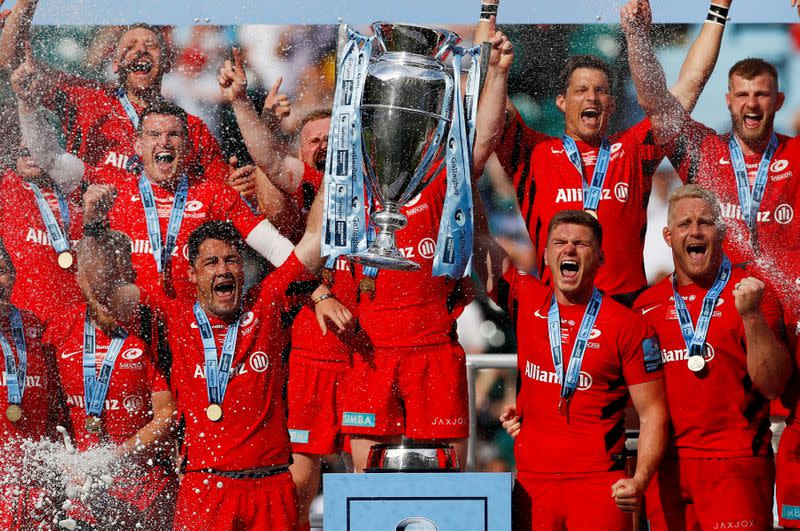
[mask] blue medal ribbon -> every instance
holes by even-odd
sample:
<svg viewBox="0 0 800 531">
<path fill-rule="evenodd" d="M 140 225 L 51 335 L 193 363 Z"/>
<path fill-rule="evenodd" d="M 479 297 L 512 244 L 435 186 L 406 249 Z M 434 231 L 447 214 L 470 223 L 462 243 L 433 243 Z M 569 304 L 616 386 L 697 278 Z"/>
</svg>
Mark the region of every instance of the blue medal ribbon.
<svg viewBox="0 0 800 531">
<path fill-rule="evenodd" d="M 26 376 L 28 361 L 23 322 L 19 311 L 16 307 L 12 306 L 10 312 L 10 320 L 12 337 L 15 345 L 19 362 L 16 361 L 10 344 L 5 336 L 0 331 L 0 345 L 2 348 L 5 365 L 7 395 L 9 404 L 20 405 L 24 394 L 26 381 Z"/>
<path fill-rule="evenodd" d="M 337 77 L 323 186 L 325 205 L 323 211 L 323 230 L 321 248 L 322 256 L 331 255 L 333 260 L 344 254 L 353 253 L 366 249 L 366 230 L 364 200 L 365 194 L 363 164 L 363 149 L 361 135 L 361 114 L 360 109 L 366 76 L 372 49 L 373 38 L 369 38 L 352 31 L 348 31 L 348 41 L 343 49 L 337 70 Z"/>
<path fill-rule="evenodd" d="M 156 262 L 157 270 L 160 274 L 167 269 L 176 242 L 184 215 L 188 192 L 188 179 L 185 174 L 181 176 L 174 198 L 173 206 L 170 214 L 165 244 L 162 246 L 161 230 L 152 187 L 144 172 L 139 178 L 138 185 L 145 214 L 149 239 L 152 253 Z"/>
<path fill-rule="evenodd" d="M 40 188 L 35 183 L 29 182 L 29 185 L 34 194 L 36 203 L 45 225 L 49 241 L 57 253 L 67 252 L 70 247 L 68 236 L 70 219 L 67 201 L 63 194 L 55 186 L 53 189 L 58 201 L 59 207 L 64 224 L 64 230 L 62 230 L 55 217 Z"/>
<path fill-rule="evenodd" d="M 756 228 L 757 217 L 766 187 L 770 163 L 779 143 L 777 135 L 773 132 L 767 147 L 759 164 L 752 190 L 750 188 L 748 175 L 744 155 L 733 133 L 731 133 L 728 141 L 732 166 L 736 180 L 739 201 L 743 217 L 750 231 L 754 232 Z"/>
<path fill-rule="evenodd" d="M 87 310 L 84 325 L 83 354 L 82 362 L 84 385 L 84 405 L 87 416 L 93 416 L 98 418 L 101 416 L 109 387 L 116 360 L 127 337 L 127 333 L 122 331 L 112 337 L 98 375 L 96 368 L 96 327 L 91 321 Z"/>
<path fill-rule="evenodd" d="M 710 322 L 719 297 L 731 277 L 731 262 L 727 256 L 723 254 L 723 259 L 713 284 L 704 297 L 701 312 L 696 327 L 694 327 L 690 314 L 683 299 L 679 294 L 676 276 L 673 273 L 673 282 L 674 303 L 682 334 L 690 356 L 702 356 Z"/>
<path fill-rule="evenodd" d="M 610 144 L 607 138 L 604 137 L 599 148 L 596 162 L 591 182 L 587 184 L 583 172 L 583 165 L 581 155 L 574 140 L 566 134 L 562 136 L 562 143 L 566 153 L 570 161 L 579 173 L 581 177 L 583 190 L 583 202 L 584 210 L 597 212 L 602 194 L 603 185 L 607 174 L 610 157 Z"/>
<path fill-rule="evenodd" d="M 477 95 L 477 89 L 480 83 L 479 60 L 480 47 L 464 49 L 452 45 L 453 79 L 453 95 L 452 116 L 445 154 L 447 173 L 447 190 L 443 207 L 432 271 L 434 276 L 445 276 L 455 279 L 463 277 L 467 272 L 471 261 L 473 245 L 473 208 L 470 171 L 472 144 L 474 137 L 474 124 L 477 108 L 473 103 Z M 469 114 L 466 121 L 461 85 L 461 63 L 465 54 L 472 54 L 472 62 L 467 87 Z"/>
<path fill-rule="evenodd" d="M 236 319 L 228 326 L 220 358 L 218 359 L 217 348 L 212 326 L 198 301 L 194 303 L 193 310 L 203 344 L 208 398 L 210 404 L 222 404 L 228 383 L 237 341 L 240 319 Z"/>
<path fill-rule="evenodd" d="M 130 101 L 125 90 L 121 87 L 119 87 L 116 92 L 117 97 L 119 102 L 123 108 L 133 126 L 134 130 L 138 130 L 139 124 L 139 117 L 133 105 Z"/>
<path fill-rule="evenodd" d="M 561 385 L 560 396 L 565 399 L 570 399 L 578 386 L 581 366 L 591 333 L 602 303 L 603 294 L 594 287 L 591 299 L 584 313 L 572 351 L 566 374 L 563 373 L 563 353 L 560 314 L 555 294 L 552 295 L 550 307 L 548 313 L 548 325 L 549 339 L 553 364 Z"/>
</svg>

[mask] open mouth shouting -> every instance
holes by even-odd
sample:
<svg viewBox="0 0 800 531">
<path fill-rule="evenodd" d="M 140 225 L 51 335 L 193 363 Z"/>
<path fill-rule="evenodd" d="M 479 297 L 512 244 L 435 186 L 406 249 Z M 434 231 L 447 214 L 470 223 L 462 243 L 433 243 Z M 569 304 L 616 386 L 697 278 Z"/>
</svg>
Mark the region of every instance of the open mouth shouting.
<svg viewBox="0 0 800 531">
<path fill-rule="evenodd" d="M 129 62 L 125 62 L 122 67 L 127 74 L 149 74 L 153 68 L 154 65 L 151 57 L 147 54 L 139 54 Z"/>
<path fill-rule="evenodd" d="M 686 246 L 687 256 L 691 262 L 701 263 L 705 260 L 708 249 L 708 246 L 705 244 L 697 243 L 693 243 Z"/>
<path fill-rule="evenodd" d="M 576 260 L 570 258 L 566 258 L 561 261 L 559 265 L 560 274 L 563 279 L 570 282 L 576 280 L 580 269 L 578 264 Z"/>
<path fill-rule="evenodd" d="M 764 118 L 763 114 L 749 112 L 742 115 L 742 122 L 745 128 L 750 129 L 756 129 L 760 127 L 762 123 Z"/>
<path fill-rule="evenodd" d="M 212 286 L 213 297 L 220 303 L 234 302 L 237 296 L 236 291 L 236 282 L 232 275 L 225 275 L 214 279 Z"/>
<path fill-rule="evenodd" d="M 158 172 L 162 176 L 171 176 L 174 172 L 176 155 L 173 149 L 168 149 L 160 148 L 155 151 L 153 158 L 154 163 Z"/>
<path fill-rule="evenodd" d="M 597 107 L 587 107 L 581 111 L 580 116 L 581 123 L 586 127 L 593 129 L 597 129 L 600 125 L 602 113 L 601 108 Z"/>
</svg>

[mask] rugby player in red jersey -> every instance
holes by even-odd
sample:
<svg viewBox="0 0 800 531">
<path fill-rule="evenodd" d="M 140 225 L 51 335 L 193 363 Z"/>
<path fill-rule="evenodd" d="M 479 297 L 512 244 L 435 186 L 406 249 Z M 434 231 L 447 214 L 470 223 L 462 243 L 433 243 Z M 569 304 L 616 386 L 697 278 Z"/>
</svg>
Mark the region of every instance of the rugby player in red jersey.
<svg viewBox="0 0 800 531">
<path fill-rule="evenodd" d="M 162 79 L 171 67 L 171 51 L 160 28 L 144 24 L 133 24 L 122 31 L 116 44 L 112 68 L 118 77 L 117 85 L 107 85 L 73 76 L 39 65 L 44 71 L 41 88 L 45 105 L 59 115 L 66 140 L 66 150 L 75 154 L 89 165 L 98 167 L 107 166 L 126 171 L 134 151 L 135 134 L 138 127 L 138 115 L 148 106 L 162 99 L 161 91 Z M 229 181 L 241 194 L 248 195 L 253 191 L 252 176 L 253 166 L 248 166 L 235 170 L 229 169 L 218 142 L 202 120 L 190 115 L 187 120 L 189 147 L 187 161 L 198 174 Z M 15 5 L 0 38 L 0 64 L 10 70 L 25 60 L 24 49 L 29 40 L 30 25 L 39 0 L 20 0 Z"/>
<path fill-rule="evenodd" d="M 137 281 L 143 289 L 152 290 L 160 285 L 170 293 L 174 292 L 177 296 L 191 297 L 193 290 L 187 275 L 187 239 L 192 230 L 209 219 L 225 219 L 233 221 L 250 246 L 272 263 L 281 263 L 291 251 L 290 247 L 271 247 L 275 255 L 264 251 L 278 234 L 269 222 L 255 215 L 233 190 L 214 179 L 203 179 L 193 172 L 188 160 L 190 156 L 186 114 L 181 108 L 161 100 L 142 111 L 135 145 L 136 153 L 141 158 L 143 172 L 137 180 L 130 179 L 128 174 L 112 168 L 90 168 L 83 161 L 59 148 L 51 128 L 35 114 L 36 124 L 23 128 L 23 134 L 31 149 L 50 153 L 49 158 L 66 161 L 58 166 L 73 168 L 64 172 L 65 182 L 69 182 L 67 189 L 76 188 L 82 176 L 89 182 L 111 184 L 116 188 L 119 198 L 109 216 L 111 227 L 128 235 L 133 243 L 133 265 L 137 272 Z M 20 110 L 30 104 L 20 98 Z M 14 75 L 32 76 L 17 69 Z M 73 167 L 80 167 L 76 173 Z"/>
<path fill-rule="evenodd" d="M 776 112 L 781 109 L 785 98 L 778 86 L 778 73 L 774 66 L 760 59 L 745 59 L 733 65 L 728 73 L 728 91 L 725 96 L 731 119 L 731 132 L 722 134 L 692 119 L 665 88 L 663 70 L 655 55 L 650 37 L 651 13 L 647 0 L 632 0 L 622 11 L 622 23 L 629 46 L 629 62 L 639 101 L 652 123 L 656 142 L 662 147 L 685 183 L 695 183 L 714 190 L 721 204 L 722 215 L 727 226 L 725 250 L 734 264 L 752 261 L 757 275 L 766 281 L 782 272 L 781 278 L 773 287 L 784 303 L 796 307 L 799 300 L 787 300 L 781 287 L 788 279 L 782 258 L 784 252 L 800 250 L 795 214 L 799 209 L 800 177 L 793 174 L 800 164 L 800 140 L 775 133 L 773 126 Z"/>
<path fill-rule="evenodd" d="M 779 525 L 785 528 L 800 528 L 800 427 L 798 423 L 798 416 L 800 412 L 800 373 L 797 369 L 800 365 L 800 315 L 796 312 L 787 311 L 785 316 L 786 332 L 790 349 L 794 353 L 795 369 L 791 379 L 787 384 L 780 400 L 790 413 L 786 418 L 786 425 L 781 435 L 776 461 L 776 497 L 779 521 Z"/>
<path fill-rule="evenodd" d="M 324 269 L 324 283 L 312 295 L 312 303 L 303 306 L 292 327 L 292 350 L 289 358 L 288 399 L 288 422 L 293 448 L 291 471 L 298 490 L 301 524 L 308 527 L 309 507 L 319 491 L 322 457 L 342 450 L 341 421 L 341 396 L 355 332 L 352 328 L 326 333 L 324 322 L 319 323 L 314 311 L 328 305 L 342 305 L 342 309 L 354 313 L 356 309 L 356 287 L 353 268 L 347 259 L 341 256 L 332 267 Z M 308 213 L 323 179 L 331 112 L 326 110 L 313 112 L 302 119 L 297 156 L 291 156 L 288 145 L 275 134 L 282 119 L 291 113 L 291 102 L 285 94 L 279 93 L 281 78 L 270 88 L 260 117 L 246 93 L 247 80 L 239 49 L 233 49 L 233 61 L 226 61 L 220 70 L 218 79 L 222 94 L 232 105 L 248 151 L 266 178 L 257 182 L 261 210 L 281 232 L 294 242 L 298 240 L 306 223 Z"/>
<path fill-rule="evenodd" d="M 24 459 L 23 441 L 36 441 L 55 435 L 58 399 L 58 381 L 51 352 L 42 348 L 43 325 L 30 311 L 18 308 L 11 302 L 17 275 L 10 255 L 0 239 L 0 345 L 2 352 L 2 368 L 0 384 L 0 485 L 0 528 L 23 531 L 49 524 L 54 502 L 40 483 L 42 478 L 36 476 L 36 469 L 29 467 Z"/>
<path fill-rule="evenodd" d="M 556 212 L 566 209 L 584 209 L 594 213 L 605 228 L 606 263 L 598 273 L 597 286 L 628 306 L 646 285 L 642 256 L 646 223 L 646 211 L 654 173 L 663 155 L 653 139 L 650 121 L 644 120 L 624 131 L 610 135 L 608 128 L 616 106 L 613 69 L 599 57 L 582 55 L 570 58 L 558 78 L 556 104 L 564 116 L 564 137 L 551 137 L 528 128 L 510 101 L 507 112 L 505 98 L 496 108 L 495 123 L 502 133 L 499 143 L 494 149 L 503 168 L 513 179 L 519 205 L 537 254 L 539 275 L 546 280 L 548 272 L 543 262 L 548 221 Z M 687 56 L 676 85 L 670 90 L 687 111 L 693 108 L 714 66 L 723 32 L 723 26 L 706 23 Z M 494 16 L 477 24 L 474 41 L 481 42 L 494 33 Z M 730 0 L 719 0 L 721 5 L 730 6 Z M 599 186 L 589 188 L 595 180 Z M 490 149 L 484 151 L 488 157 Z"/>
<path fill-rule="evenodd" d="M 16 306 L 31 311 L 45 324 L 66 305 L 80 301 L 82 297 L 75 278 L 73 242 L 81 238 L 83 221 L 80 207 L 71 195 L 63 193 L 33 160 L 27 147 L 22 143 L 16 154 L 16 171 L 8 171 L 0 179 L 0 238 L 4 241 L 20 280 L 15 285 L 12 301 Z"/>
<path fill-rule="evenodd" d="M 659 337 L 671 420 L 671 436 L 666 457 L 646 494 L 646 507 L 652 530 L 753 528 L 772 529 L 772 494 L 774 475 L 768 401 L 780 395 L 792 371 L 791 359 L 779 336 L 781 313 L 777 299 L 760 280 L 733 266 L 723 251 L 725 225 L 715 194 L 696 185 L 685 185 L 671 194 L 664 238 L 672 250 L 675 272 L 642 294 L 634 304 Z"/>
<path fill-rule="evenodd" d="M 113 503 L 107 497 L 90 497 L 86 504 L 72 503 L 76 506 L 68 514 L 74 519 L 107 528 L 118 526 L 140 529 L 161 530 L 170 527 L 173 517 L 178 482 L 171 456 L 175 422 L 175 408 L 166 380 L 157 370 L 154 343 L 149 336 L 143 339 L 119 326 L 105 309 L 94 299 L 90 284 L 96 264 L 91 253 L 85 252 L 86 244 L 78 244 L 78 281 L 87 300 L 71 305 L 61 305 L 61 315 L 47 326 L 43 341 L 53 348 L 66 409 L 71 421 L 73 442 L 78 453 L 100 446 L 111 446 L 116 455 L 109 472 L 113 479 L 108 491 Z M 115 231 L 119 246 L 130 247 L 129 238 Z M 85 379 L 87 365 L 96 378 L 88 387 Z M 141 318 L 153 330 L 153 314 L 143 314 Z M 130 254 L 123 254 L 119 260 L 127 259 Z"/>
<path fill-rule="evenodd" d="M 596 288 L 594 281 L 603 261 L 601 224 L 585 211 L 567 210 L 555 214 L 549 223 L 545 260 L 553 280 L 549 286 L 505 264 L 503 278 L 495 278 L 486 286 L 514 320 L 518 344 L 519 385 L 516 406 L 508 408 L 501 417 L 504 427 L 514 436 L 517 477 L 513 497 L 514 529 L 559 530 L 632 529 L 633 518 L 628 514 L 637 510 L 644 492 L 659 465 L 666 444 L 668 418 L 658 341 L 639 316 Z M 641 421 L 637 464 L 633 478 L 625 476 L 624 408 L 631 399 Z"/>
<path fill-rule="evenodd" d="M 102 277 L 95 280 L 96 297 L 124 321 L 130 321 L 140 303 L 152 308 L 164 317 L 173 361 L 171 385 L 185 423 L 185 474 L 181 482 L 174 529 L 211 529 L 237 526 L 262 529 L 297 529 L 297 496 L 289 470 L 291 447 L 286 425 L 284 389 L 286 372 L 282 357 L 289 345 L 289 326 L 304 298 L 318 283 L 310 273 L 321 266 L 320 250 L 321 200 L 310 215 L 309 230 L 285 262 L 245 296 L 242 292 L 241 237 L 232 225 L 218 220 L 205 223 L 193 232 L 189 242 L 190 278 L 196 289 L 196 301 L 166 299 L 162 294 L 141 292 L 135 285 L 115 280 L 114 255 L 126 250 L 109 244 L 102 228 L 85 238 L 99 259 L 109 263 Z M 103 186 L 87 190 L 87 219 L 98 220 L 110 206 L 114 192 Z"/>
<path fill-rule="evenodd" d="M 124 172 L 136 165 L 132 160 L 139 114 L 152 103 L 162 100 L 161 81 L 172 65 L 171 51 L 161 29 L 147 24 L 132 24 L 122 31 L 116 44 L 112 66 L 119 79 L 116 85 L 103 84 L 74 76 L 40 65 L 44 70 L 41 89 L 45 105 L 59 115 L 66 140 L 66 148 L 91 166 L 115 168 Z M 237 169 L 225 161 L 218 142 L 205 123 L 199 117 L 188 115 L 187 130 L 189 142 L 187 160 L 195 173 L 226 182 L 246 198 L 254 192 L 253 166 L 244 166 Z M 20 0 L 15 6 L 0 37 L 0 65 L 10 70 L 25 60 L 25 49 L 30 47 L 29 41 L 30 25 L 39 0 Z M 51 171 L 48 166 L 41 164 L 46 171 Z"/>
</svg>

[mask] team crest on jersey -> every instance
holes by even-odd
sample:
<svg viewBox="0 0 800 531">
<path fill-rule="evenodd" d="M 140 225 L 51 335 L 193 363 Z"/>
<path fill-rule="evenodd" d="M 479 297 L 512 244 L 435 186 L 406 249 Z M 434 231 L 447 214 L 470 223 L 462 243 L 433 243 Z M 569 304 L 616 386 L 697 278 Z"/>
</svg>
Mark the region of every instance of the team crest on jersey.
<svg viewBox="0 0 800 531">
<path fill-rule="evenodd" d="M 786 159 L 779 159 L 772 162 L 770 166 L 770 171 L 774 173 L 779 173 L 783 171 L 788 167 L 789 163 Z"/>
<path fill-rule="evenodd" d="M 255 317 L 255 314 L 251 311 L 247 311 L 241 316 L 240 321 L 240 326 L 244 328 L 245 327 L 249 326 L 253 321 Z"/>
<path fill-rule="evenodd" d="M 191 200 L 186 203 L 185 210 L 188 212 L 196 212 L 203 208 L 203 206 L 204 206 L 202 202 L 198 200 Z"/>
<path fill-rule="evenodd" d="M 125 360 L 130 361 L 136 360 L 141 357 L 143 353 L 142 349 L 138 348 L 128 348 L 119 355 Z"/>
<path fill-rule="evenodd" d="M 618 152 L 622 148 L 622 144 L 623 143 L 619 142 L 611 145 L 610 150 L 610 152 L 612 155 Z"/>
<path fill-rule="evenodd" d="M 248 364 L 252 370 L 258 373 L 262 373 L 269 368 L 269 358 L 267 354 L 261 351 L 256 351 L 251 354 L 249 358 Z"/>
</svg>

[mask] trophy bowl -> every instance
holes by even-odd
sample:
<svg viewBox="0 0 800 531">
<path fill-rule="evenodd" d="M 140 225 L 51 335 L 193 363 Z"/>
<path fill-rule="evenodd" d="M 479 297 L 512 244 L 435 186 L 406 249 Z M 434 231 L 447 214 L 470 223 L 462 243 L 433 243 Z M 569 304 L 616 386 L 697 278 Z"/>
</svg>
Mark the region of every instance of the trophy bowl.
<svg viewBox="0 0 800 531">
<path fill-rule="evenodd" d="M 420 265 L 404 258 L 395 244 L 395 233 L 406 225 L 407 221 L 400 208 L 423 190 L 436 175 L 432 165 L 440 160 L 449 129 L 453 89 L 452 76 L 440 60 L 450 46 L 460 40 L 456 34 L 443 29 L 380 22 L 371 25 L 382 51 L 368 68 L 361 106 L 361 137 L 363 142 L 366 176 L 373 197 L 381 207 L 370 216 L 378 231 L 373 242 L 366 251 L 347 255 L 352 260 L 363 265 L 396 270 L 416 270 Z"/>
<path fill-rule="evenodd" d="M 441 443 L 432 444 L 418 443 L 406 443 L 402 444 L 377 444 L 372 446 L 368 455 L 365 472 L 377 473 L 398 472 L 459 472 L 460 469 L 457 456 L 452 445 Z"/>
</svg>

